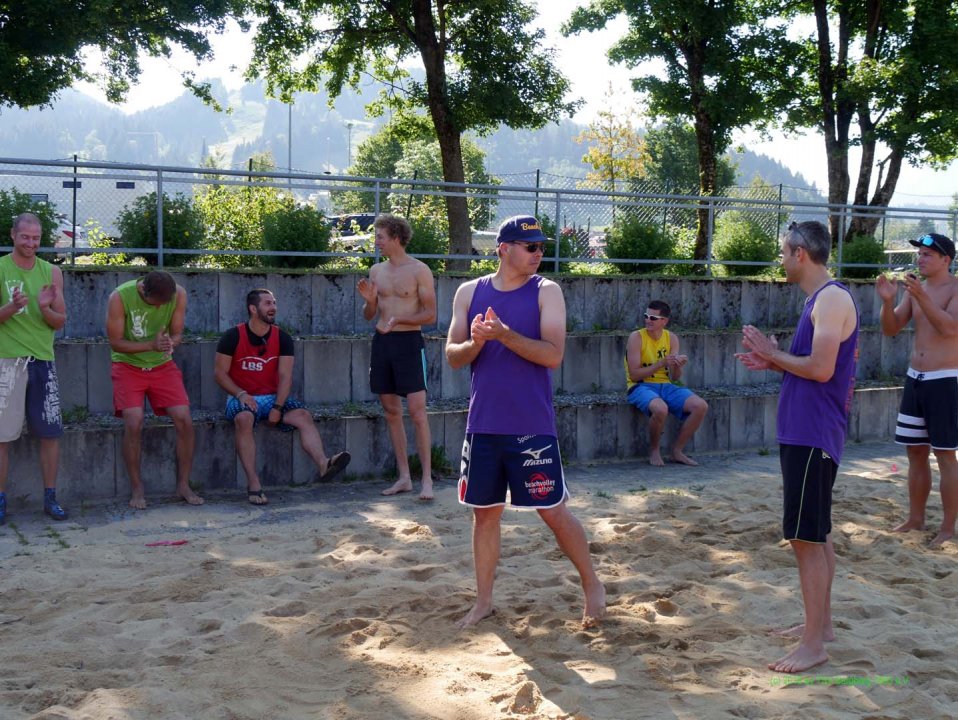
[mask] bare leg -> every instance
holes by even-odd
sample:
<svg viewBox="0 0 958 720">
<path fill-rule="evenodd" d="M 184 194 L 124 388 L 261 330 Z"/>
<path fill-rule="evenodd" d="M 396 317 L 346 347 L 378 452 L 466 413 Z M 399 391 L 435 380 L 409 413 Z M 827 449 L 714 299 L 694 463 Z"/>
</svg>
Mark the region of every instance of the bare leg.
<svg viewBox="0 0 958 720">
<path fill-rule="evenodd" d="M 176 432 L 176 448 L 177 470 L 176 495 L 182 498 L 191 505 L 202 505 L 204 500 L 192 490 L 189 484 L 193 459 L 194 445 L 194 431 L 189 406 L 176 406 L 167 409 L 168 414 L 172 418 Z"/>
<path fill-rule="evenodd" d="M 0 445 L 0 493 L 6 492 L 9 468 L 9 443 L 3 441 Z"/>
<path fill-rule="evenodd" d="M 413 490 L 407 455 L 407 440 L 403 422 L 402 402 L 398 395 L 390 394 L 382 394 L 380 398 L 385 414 L 389 435 L 394 451 L 398 475 L 398 479 L 389 489 L 382 491 L 382 495 L 393 495 Z"/>
<path fill-rule="evenodd" d="M 954 537 L 955 533 L 956 518 L 958 518 L 958 462 L 954 451 L 935 450 L 935 454 L 938 464 L 940 475 L 940 491 L 943 508 L 943 519 L 938 533 L 928 547 L 937 548 Z"/>
<path fill-rule="evenodd" d="M 432 500 L 434 496 L 433 492 L 431 462 L 431 435 L 426 408 L 426 391 L 421 391 L 407 395 L 407 404 L 410 416 L 415 428 L 417 450 L 422 470 L 422 488 L 418 499 L 425 500 Z"/>
<path fill-rule="evenodd" d="M 256 493 L 262 489 L 261 481 L 256 470 L 256 454 L 255 439 L 253 431 L 255 424 L 255 418 L 252 412 L 238 412 L 234 419 L 234 438 L 236 453 L 246 476 L 248 492 Z M 253 504 L 266 504 L 269 500 L 262 496 L 249 496 L 249 501 Z"/>
<path fill-rule="evenodd" d="M 579 574 L 585 597 L 585 605 L 582 620 L 583 627 L 593 627 L 604 618 L 606 612 L 604 587 L 595 572 L 589 550 L 586 534 L 580 522 L 570 512 L 565 502 L 557 507 L 539 510 L 539 514 L 553 532 L 562 551 L 572 562 Z"/>
<path fill-rule="evenodd" d="M 41 474 L 44 488 L 55 489 L 57 476 L 59 455 L 59 438 L 42 438 L 40 441 L 40 448 L 39 457 L 41 470 Z"/>
<path fill-rule="evenodd" d="M 498 506 L 489 508 L 474 508 L 473 544 L 474 562 L 477 584 L 477 597 L 473 608 L 461 619 L 457 622 L 457 626 L 462 628 L 474 625 L 494 612 L 492 598 L 495 573 L 500 554 L 501 530 L 500 520 L 505 506 Z"/>
<path fill-rule="evenodd" d="M 904 532 L 912 530 L 925 530 L 925 513 L 927 501 L 931 490 L 931 470 L 929 461 L 930 447 L 923 445 L 912 445 L 907 447 L 907 453 L 909 461 L 908 478 L 909 510 L 908 519 L 894 528 L 893 532 Z"/>
<path fill-rule="evenodd" d="M 830 533 L 826 539 L 825 552 L 828 571 L 828 580 L 823 627 L 823 640 L 828 643 L 835 639 L 831 610 L 830 599 L 836 564 L 836 557 Z M 793 637 L 800 638 L 804 633 L 805 624 L 802 623 L 792 627 L 771 633 L 781 637 Z"/>
<path fill-rule="evenodd" d="M 790 542 L 798 563 L 801 589 L 805 612 L 805 626 L 799 645 L 785 656 L 774 662 L 769 664 L 768 668 L 777 672 L 795 673 L 810 669 L 827 661 L 828 657 L 824 647 L 824 633 L 826 610 L 830 605 L 828 593 L 830 587 L 828 562 L 826 556 L 826 545 L 796 540 Z"/>
<path fill-rule="evenodd" d="M 320 434 L 311 414 L 307 410 L 300 408 L 287 412 L 283 418 L 283 422 L 294 427 L 299 431 L 302 449 L 312 458 L 321 476 L 327 472 L 329 463 Z"/>
<path fill-rule="evenodd" d="M 122 415 L 124 426 L 122 452 L 127 473 L 130 481 L 131 498 L 128 505 L 135 509 L 143 509 L 147 507 L 145 499 L 145 492 L 140 473 L 141 447 L 141 437 L 143 424 L 144 412 L 143 407 L 124 408 Z"/>
<path fill-rule="evenodd" d="M 660 443 L 665 424 L 668 414 L 668 408 L 666 404 L 663 400 L 656 398 L 650 402 L 649 407 L 650 414 L 649 425 L 650 451 L 650 464 L 654 466 L 664 466 L 660 448 Z"/>
<path fill-rule="evenodd" d="M 699 464 L 684 454 L 684 448 L 701 425 L 708 411 L 708 405 L 706 401 L 694 394 L 685 401 L 683 408 L 683 412 L 689 414 L 682 423 L 679 433 L 672 445 L 672 457 L 675 462 L 694 466 Z"/>
</svg>

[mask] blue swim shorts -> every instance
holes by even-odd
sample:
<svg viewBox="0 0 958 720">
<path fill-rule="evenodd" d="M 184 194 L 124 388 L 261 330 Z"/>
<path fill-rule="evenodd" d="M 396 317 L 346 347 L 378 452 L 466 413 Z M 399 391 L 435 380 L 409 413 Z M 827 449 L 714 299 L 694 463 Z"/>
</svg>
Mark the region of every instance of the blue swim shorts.
<svg viewBox="0 0 958 720">
<path fill-rule="evenodd" d="M 276 394 L 252 396 L 257 404 L 257 410 L 255 414 L 254 427 L 262 420 L 267 420 L 271 409 L 276 400 Z M 249 408 L 231 395 L 227 400 L 225 409 L 226 419 L 232 421 L 241 412 L 253 412 Z M 289 397 L 283 406 L 283 413 L 305 407 L 303 403 Z M 285 432 L 295 430 L 293 426 L 280 422 L 276 427 Z"/>
<path fill-rule="evenodd" d="M 643 382 L 634 386 L 627 396 L 627 400 L 647 416 L 651 415 L 649 405 L 654 399 L 660 398 L 667 404 L 669 412 L 681 420 L 685 419 L 688 415 L 684 411 L 684 405 L 687 399 L 695 394 L 688 388 L 670 383 L 655 383 Z"/>
</svg>

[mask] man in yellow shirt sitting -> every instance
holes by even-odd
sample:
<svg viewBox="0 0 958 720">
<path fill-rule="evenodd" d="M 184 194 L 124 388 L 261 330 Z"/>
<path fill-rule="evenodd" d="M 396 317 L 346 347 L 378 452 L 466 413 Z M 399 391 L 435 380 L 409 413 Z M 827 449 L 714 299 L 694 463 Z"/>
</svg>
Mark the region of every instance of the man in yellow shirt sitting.
<svg viewBox="0 0 958 720">
<path fill-rule="evenodd" d="M 701 424 L 708 410 L 708 403 L 684 386 L 676 384 L 688 359 L 687 355 L 680 354 L 680 342 L 678 337 L 666 329 L 670 315 L 670 306 L 662 300 L 654 300 L 649 303 L 644 316 L 644 328 L 632 332 L 628 340 L 625 362 L 628 401 L 649 417 L 650 464 L 657 466 L 665 465 L 660 450 L 660 441 L 668 413 L 675 415 L 682 423 L 679 433 L 672 445 L 672 461 L 688 465 L 698 465 L 683 452 L 686 445 Z"/>
</svg>

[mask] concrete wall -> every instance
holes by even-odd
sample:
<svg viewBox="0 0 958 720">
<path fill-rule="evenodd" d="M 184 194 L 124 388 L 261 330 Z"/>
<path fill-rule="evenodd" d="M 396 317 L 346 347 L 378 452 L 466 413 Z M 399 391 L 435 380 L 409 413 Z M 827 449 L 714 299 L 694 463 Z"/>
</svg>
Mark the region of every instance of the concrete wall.
<svg viewBox="0 0 958 720">
<path fill-rule="evenodd" d="M 747 322 L 762 327 L 791 327 L 797 322 L 805 297 L 798 288 L 780 281 L 733 281 L 702 279 L 623 279 L 563 276 L 559 281 L 565 293 L 570 329 L 580 331 L 633 329 L 640 326 L 647 301 L 654 298 L 665 299 L 672 307 L 674 328 L 706 327 L 715 329 L 736 328 Z M 191 334 L 219 333 L 246 318 L 245 295 L 252 288 L 266 286 L 276 293 L 282 325 L 297 335 L 339 335 L 366 334 L 370 327 L 361 314 L 362 302 L 355 289 L 359 274 L 271 273 L 172 272 L 189 294 L 186 327 Z M 64 289 L 68 318 L 63 337 L 102 337 L 108 297 L 117 285 L 138 275 L 125 271 L 65 269 Z M 427 330 L 447 331 L 455 291 L 467 278 L 456 276 L 437 277 L 438 323 Z M 880 305 L 871 283 L 850 284 L 859 305 L 863 325 L 877 325 Z"/>
<path fill-rule="evenodd" d="M 368 375 L 370 341 L 368 336 L 297 339 L 292 393 L 310 406 L 376 400 L 369 390 Z M 560 393 L 600 393 L 624 391 L 624 359 L 627 337 L 626 333 L 586 335 L 569 334 L 563 365 L 553 374 L 555 389 Z M 56 344 L 56 359 L 61 385 L 62 406 L 67 411 L 81 406 L 96 414 L 112 412 L 109 346 L 102 340 L 64 340 Z M 777 380 L 776 373 L 750 372 L 733 358 L 740 349 L 738 332 L 690 331 L 681 335 L 681 350 L 691 358 L 682 380 L 692 388 L 758 384 Z M 186 341 L 174 355 L 183 372 L 193 408 L 214 411 L 221 411 L 225 397 L 213 379 L 216 339 Z M 905 376 L 912 334 L 908 330 L 893 338 L 883 337 L 876 328 L 864 328 L 860 335 L 859 381 Z M 444 360 L 444 337 L 427 337 L 428 393 L 431 400 L 468 398 L 470 385 L 469 369 L 452 370 Z M 785 348 L 792 339 L 789 333 L 779 333 L 779 342 Z"/>
<path fill-rule="evenodd" d="M 90 422 L 68 429 L 61 442 L 59 494 L 65 505 L 76 513 L 80 502 L 116 498 L 122 501 L 128 496 L 129 485 L 122 459 L 122 430 L 119 424 Z M 647 419 L 628 404 L 618 401 L 557 407 L 557 424 L 563 456 L 567 461 L 626 459 L 647 456 Z M 778 396 L 769 394 L 711 398 L 709 414 L 688 448 L 691 453 L 772 448 L 775 444 L 775 421 Z M 383 418 L 350 416 L 317 421 L 328 453 L 349 449 L 353 459 L 346 476 L 385 476 L 395 464 Z M 245 489 L 245 476 L 235 457 L 232 429 L 225 421 L 196 421 L 196 444 L 193 481 L 205 490 L 240 490 Z M 314 479 L 317 472 L 299 446 L 298 435 L 261 427 L 256 430 L 259 468 L 266 486 L 303 484 Z M 849 441 L 892 439 L 901 390 L 897 388 L 856 390 L 849 430 Z M 174 486 L 174 433 L 171 423 L 157 421 L 144 428 L 142 467 L 148 495 L 170 496 Z M 38 462 L 38 441 L 27 436 L 10 445 L 11 474 L 8 495 L 12 510 L 39 508 L 42 496 Z M 466 411 L 429 412 L 432 445 L 442 447 L 456 470 L 465 429 Z M 665 435 L 665 450 L 676 429 L 672 419 Z M 412 428 L 407 424 L 407 432 L 412 441 Z"/>
</svg>

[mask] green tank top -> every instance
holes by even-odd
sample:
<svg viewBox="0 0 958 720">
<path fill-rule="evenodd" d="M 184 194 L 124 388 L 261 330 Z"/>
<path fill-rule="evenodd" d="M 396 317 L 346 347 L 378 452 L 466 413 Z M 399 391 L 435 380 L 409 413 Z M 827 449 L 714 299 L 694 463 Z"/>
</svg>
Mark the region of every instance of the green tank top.
<svg viewBox="0 0 958 720">
<path fill-rule="evenodd" d="M 17 266 L 9 254 L 0 259 L 0 305 L 5 305 L 11 301 L 14 288 L 18 288 L 29 297 L 29 302 L 7 321 L 0 324 L 0 357 L 6 358 L 27 357 L 31 356 L 41 360 L 54 361 L 54 329 L 47 324 L 42 315 L 37 299 L 42 287 L 52 283 L 52 266 L 47 261 L 36 257 L 33 269 L 25 270 Z"/>
<path fill-rule="evenodd" d="M 117 291 L 124 309 L 124 339 L 133 342 L 141 342 L 153 339 L 162 330 L 168 330 L 172 316 L 176 306 L 176 293 L 167 304 L 159 306 L 150 305 L 143 300 L 137 288 L 137 280 L 131 280 L 119 286 Z M 138 368 L 153 368 L 170 361 L 170 356 L 165 353 L 151 350 L 137 353 L 124 353 L 111 351 L 112 362 L 122 362 Z"/>
</svg>

